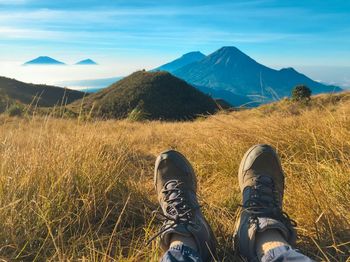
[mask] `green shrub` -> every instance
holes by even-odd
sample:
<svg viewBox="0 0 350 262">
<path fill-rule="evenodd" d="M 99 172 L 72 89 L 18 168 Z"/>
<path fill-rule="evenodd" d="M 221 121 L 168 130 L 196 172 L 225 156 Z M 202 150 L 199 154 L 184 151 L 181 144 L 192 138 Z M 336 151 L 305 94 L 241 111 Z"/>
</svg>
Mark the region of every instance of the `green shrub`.
<svg viewBox="0 0 350 262">
<path fill-rule="evenodd" d="M 298 85 L 294 87 L 292 91 L 292 100 L 295 101 L 310 101 L 311 99 L 311 94 L 312 92 L 310 88 L 309 88 L 305 85 Z"/>
<path fill-rule="evenodd" d="M 7 109 L 7 114 L 8 112 L 9 116 L 20 116 L 22 115 L 24 111 L 24 107 L 18 104 L 13 104 Z"/>
</svg>

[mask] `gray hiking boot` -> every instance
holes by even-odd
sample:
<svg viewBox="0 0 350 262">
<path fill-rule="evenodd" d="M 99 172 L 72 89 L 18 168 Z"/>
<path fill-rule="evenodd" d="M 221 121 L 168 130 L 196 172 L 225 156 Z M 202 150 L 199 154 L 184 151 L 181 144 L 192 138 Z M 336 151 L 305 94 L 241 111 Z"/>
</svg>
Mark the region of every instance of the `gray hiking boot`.
<svg viewBox="0 0 350 262">
<path fill-rule="evenodd" d="M 239 255 L 244 261 L 259 261 L 256 254 L 255 239 L 256 233 L 261 232 L 271 229 L 275 229 L 279 231 L 290 245 L 294 244 L 296 237 L 296 233 L 293 227 L 296 223 L 290 219 L 287 214 L 282 211 L 282 207 L 284 188 L 284 176 L 278 155 L 272 147 L 268 145 L 255 145 L 248 150 L 244 156 L 241 162 L 238 174 L 239 184 L 242 194 L 242 210 L 236 225 L 236 229 L 234 235 L 234 247 L 235 253 Z"/>
<path fill-rule="evenodd" d="M 173 150 L 169 150 L 160 154 L 156 160 L 155 167 L 154 182 L 158 198 L 162 211 L 161 216 L 165 219 L 161 231 L 156 235 L 160 235 L 160 244 L 163 250 L 167 250 L 170 245 L 171 234 L 177 234 L 194 238 L 197 245 L 198 251 L 203 261 L 208 261 L 215 255 L 216 241 L 212 231 L 208 223 L 202 213 L 196 196 L 197 184 L 194 170 L 186 158 L 178 152 Z"/>
</svg>

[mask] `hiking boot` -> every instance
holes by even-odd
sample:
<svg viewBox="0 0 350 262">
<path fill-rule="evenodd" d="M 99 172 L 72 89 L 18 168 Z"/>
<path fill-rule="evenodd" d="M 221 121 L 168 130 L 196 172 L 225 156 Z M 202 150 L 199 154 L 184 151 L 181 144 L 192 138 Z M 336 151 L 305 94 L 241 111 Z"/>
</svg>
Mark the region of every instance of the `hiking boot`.
<svg viewBox="0 0 350 262">
<path fill-rule="evenodd" d="M 158 198 L 162 211 L 161 215 L 164 221 L 162 228 L 156 236 L 160 235 L 160 245 L 163 250 L 169 249 L 171 237 L 172 234 L 178 234 L 187 237 L 192 237 L 196 243 L 198 252 L 203 261 L 208 261 L 215 255 L 216 243 L 213 233 L 208 223 L 202 213 L 196 196 L 197 184 L 195 174 L 191 165 L 185 157 L 177 151 L 170 150 L 160 154 L 156 160 L 155 167 L 154 182 Z"/>
<path fill-rule="evenodd" d="M 235 253 L 239 255 L 244 261 L 259 261 L 256 253 L 255 238 L 257 233 L 272 229 L 278 230 L 289 244 L 293 245 L 296 238 L 296 233 L 293 227 L 296 223 L 290 219 L 287 214 L 282 211 L 282 207 L 284 188 L 284 175 L 278 155 L 272 147 L 268 145 L 255 145 L 248 150 L 244 156 L 241 162 L 238 174 L 239 184 L 242 195 L 242 210 L 236 225 L 234 236 L 234 247 Z"/>
</svg>

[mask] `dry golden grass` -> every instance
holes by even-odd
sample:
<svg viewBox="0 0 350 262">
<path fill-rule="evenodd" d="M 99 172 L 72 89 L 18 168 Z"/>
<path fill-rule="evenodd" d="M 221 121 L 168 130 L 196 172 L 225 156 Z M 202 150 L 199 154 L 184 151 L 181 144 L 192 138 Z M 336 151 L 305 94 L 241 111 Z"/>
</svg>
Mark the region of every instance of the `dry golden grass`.
<svg viewBox="0 0 350 262">
<path fill-rule="evenodd" d="M 350 102 L 346 101 L 335 106 L 299 111 L 297 115 L 275 110 L 267 115 L 260 109 L 218 115 L 205 119 L 184 123 L 166 123 L 156 122 L 134 123 L 126 121 L 105 121 L 87 122 L 46 117 L 16 118 L 0 116 L 0 257 L 5 260 L 42 261 L 157 261 L 162 254 L 156 241 L 146 248 L 145 244 L 150 235 L 156 232 L 159 225 L 150 212 L 157 207 L 156 198 L 153 188 L 153 166 L 156 155 L 165 149 L 174 148 L 184 153 L 194 165 L 199 181 L 199 193 L 204 212 L 211 224 L 220 243 L 218 251 L 220 261 L 232 261 L 231 243 L 235 216 L 240 199 L 236 175 L 241 157 L 250 146 L 257 143 L 269 143 L 276 147 L 281 157 L 286 176 L 285 209 L 298 224 L 299 239 L 298 248 L 315 259 L 327 261 L 349 261 L 350 247 Z"/>
</svg>

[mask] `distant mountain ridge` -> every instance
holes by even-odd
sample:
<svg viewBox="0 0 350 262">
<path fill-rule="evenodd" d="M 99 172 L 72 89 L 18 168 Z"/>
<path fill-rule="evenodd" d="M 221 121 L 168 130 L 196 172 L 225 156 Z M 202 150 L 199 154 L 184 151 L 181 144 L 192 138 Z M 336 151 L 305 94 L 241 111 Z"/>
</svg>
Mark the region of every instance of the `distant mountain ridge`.
<svg viewBox="0 0 350 262">
<path fill-rule="evenodd" d="M 28 61 L 23 64 L 24 66 L 31 65 L 66 65 L 66 63 L 62 62 L 50 57 L 46 56 L 40 56 L 32 60 Z M 98 65 L 96 62 L 89 58 L 77 62 L 75 65 Z"/>
<path fill-rule="evenodd" d="M 23 65 L 64 65 L 66 64 L 62 62 L 54 59 L 50 57 L 46 56 L 40 56 L 34 59 L 24 63 Z"/>
<path fill-rule="evenodd" d="M 206 57 L 204 54 L 198 51 L 194 51 L 185 54 L 179 58 L 161 66 L 152 70 L 153 71 L 166 71 L 171 73 L 183 67 L 192 63 L 200 61 Z"/>
<path fill-rule="evenodd" d="M 315 81 L 298 72 L 292 68 L 287 68 L 279 70 L 275 70 L 265 66 L 257 62 L 245 54 L 235 47 L 223 47 L 199 61 L 187 65 L 174 71 L 173 74 L 182 79 L 195 86 L 210 88 L 216 90 L 225 90 L 241 96 L 254 96 L 263 97 L 268 101 L 281 98 L 285 96 L 289 96 L 293 87 L 299 84 L 304 84 L 311 88 L 313 94 L 327 92 L 342 91 L 339 87 L 325 85 Z"/>
<path fill-rule="evenodd" d="M 86 60 L 82 60 L 76 63 L 76 65 L 97 65 L 97 63 L 91 59 L 84 59 Z"/>
</svg>

